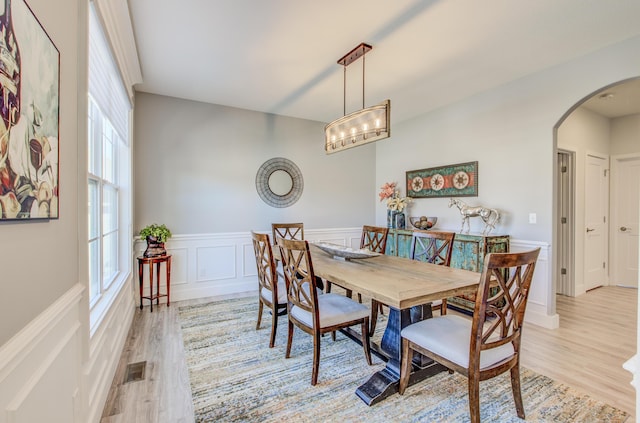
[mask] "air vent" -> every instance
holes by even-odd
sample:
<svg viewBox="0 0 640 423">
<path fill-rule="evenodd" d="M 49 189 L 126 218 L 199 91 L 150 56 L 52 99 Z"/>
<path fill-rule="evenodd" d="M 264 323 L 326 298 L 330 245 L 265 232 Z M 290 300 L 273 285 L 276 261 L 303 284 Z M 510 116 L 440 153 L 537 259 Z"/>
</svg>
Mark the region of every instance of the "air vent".
<svg viewBox="0 0 640 423">
<path fill-rule="evenodd" d="M 124 384 L 131 382 L 140 381 L 145 379 L 146 360 L 141 362 L 127 364 L 125 375 Z"/>
</svg>

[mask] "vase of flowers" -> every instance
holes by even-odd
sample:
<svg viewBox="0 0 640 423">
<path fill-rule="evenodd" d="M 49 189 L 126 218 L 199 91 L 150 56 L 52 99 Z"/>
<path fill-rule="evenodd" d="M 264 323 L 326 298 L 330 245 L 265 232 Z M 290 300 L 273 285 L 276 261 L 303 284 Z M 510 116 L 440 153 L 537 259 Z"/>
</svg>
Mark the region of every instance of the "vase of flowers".
<svg viewBox="0 0 640 423">
<path fill-rule="evenodd" d="M 400 196 L 400 191 L 396 188 L 398 183 L 395 182 L 391 183 L 386 183 L 381 187 L 381 191 L 379 194 L 380 201 L 386 200 L 387 210 L 387 227 L 394 229 L 404 229 L 406 226 L 406 219 L 404 213 L 404 211 L 412 199 Z"/>
</svg>

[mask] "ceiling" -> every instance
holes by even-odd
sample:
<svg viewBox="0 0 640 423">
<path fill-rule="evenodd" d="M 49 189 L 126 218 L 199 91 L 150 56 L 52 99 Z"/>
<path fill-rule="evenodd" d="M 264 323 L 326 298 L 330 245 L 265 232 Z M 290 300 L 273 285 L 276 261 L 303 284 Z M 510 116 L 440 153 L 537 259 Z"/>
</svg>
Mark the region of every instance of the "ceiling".
<svg viewBox="0 0 640 423">
<path fill-rule="evenodd" d="M 143 79 L 135 90 L 140 91 L 325 122 L 331 121 L 343 115 L 343 79 L 346 75 L 346 113 L 362 108 L 363 60 L 359 60 L 344 69 L 336 61 L 362 41 L 374 47 L 365 57 L 365 107 L 391 98 L 393 121 L 399 122 L 535 72 L 567 61 L 640 34 L 640 0 L 547 0 L 525 1 L 499 0 L 333 0 L 311 1 L 289 0 L 184 0 L 180 1 L 128 0 Z M 640 104 L 635 104 L 632 113 L 640 113 Z"/>
</svg>

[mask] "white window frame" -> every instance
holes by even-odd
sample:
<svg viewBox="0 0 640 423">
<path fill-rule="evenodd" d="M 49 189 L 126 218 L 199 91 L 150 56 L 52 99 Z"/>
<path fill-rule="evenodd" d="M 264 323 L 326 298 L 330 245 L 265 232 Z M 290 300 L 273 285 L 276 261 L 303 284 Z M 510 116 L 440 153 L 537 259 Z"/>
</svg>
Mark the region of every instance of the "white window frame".
<svg viewBox="0 0 640 423">
<path fill-rule="evenodd" d="M 92 4 L 90 23 L 90 52 L 88 110 L 87 188 L 88 196 L 88 243 L 90 326 L 90 335 L 93 335 L 116 298 L 132 275 L 132 214 L 131 123 L 131 105 L 122 79 Z M 105 193 L 109 190 L 115 191 L 115 215 L 107 219 L 105 199 Z M 106 242 L 116 236 L 115 254 L 105 256 L 104 251 Z M 106 164 L 105 147 L 111 143 L 111 160 Z M 97 188 L 95 202 L 92 202 L 90 189 L 92 184 Z M 106 173 L 105 165 L 111 163 L 112 172 Z M 95 256 L 92 255 L 92 244 L 96 245 L 97 251 Z M 95 228 L 92 232 L 92 226 L 95 222 Z"/>
</svg>

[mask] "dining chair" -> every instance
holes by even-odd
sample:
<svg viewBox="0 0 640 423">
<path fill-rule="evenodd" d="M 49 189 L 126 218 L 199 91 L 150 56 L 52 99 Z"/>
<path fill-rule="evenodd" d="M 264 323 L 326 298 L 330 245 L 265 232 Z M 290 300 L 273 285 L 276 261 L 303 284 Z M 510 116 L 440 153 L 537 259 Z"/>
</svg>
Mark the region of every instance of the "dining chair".
<svg viewBox="0 0 640 423">
<path fill-rule="evenodd" d="M 415 260 L 427 262 L 434 264 L 448 266 L 450 265 L 453 249 L 453 244 L 455 237 L 455 233 L 451 232 L 429 231 L 417 231 L 413 231 L 409 252 L 409 258 Z M 374 333 L 377 323 L 378 312 L 382 310 L 382 304 L 372 299 L 371 327 L 370 332 Z M 442 316 L 447 313 L 447 303 L 446 299 L 432 301 L 432 311 L 438 310 Z"/>
<path fill-rule="evenodd" d="M 365 249 L 382 254 L 385 254 L 388 231 L 389 228 L 364 225 L 362 230 L 360 246 L 361 249 Z M 327 293 L 331 293 L 331 282 L 327 280 Z M 346 290 L 346 297 L 352 298 L 352 290 Z M 362 298 L 360 293 L 358 293 L 358 301 L 362 303 Z"/>
<path fill-rule="evenodd" d="M 335 331 L 355 325 L 361 325 L 361 338 L 367 364 L 371 365 L 370 341 L 368 329 L 369 323 L 369 311 L 367 307 L 351 299 L 341 295 L 331 293 L 318 295 L 312 261 L 308 241 L 288 240 L 279 237 L 277 241 L 284 267 L 284 272 L 287 290 L 288 308 L 288 338 L 285 358 L 289 358 L 293 339 L 294 326 L 313 336 L 313 363 L 311 384 L 316 386 L 318 377 L 320 354 L 320 341 L 323 334 L 330 332 L 335 341 Z"/>
<path fill-rule="evenodd" d="M 467 377 L 471 423 L 480 422 L 479 383 L 510 370 L 512 390 L 518 417 L 524 420 L 525 416 L 521 393 L 519 368 L 520 360 L 521 338 L 526 306 L 536 262 L 540 248 L 522 253 L 489 253 L 486 257 L 477 292 L 473 318 L 464 317 L 457 315 L 448 315 L 431 318 L 409 325 L 401 331 L 402 343 L 401 374 L 399 388 L 399 394 L 404 394 L 410 379 L 413 352 L 418 352 Z"/>
<path fill-rule="evenodd" d="M 409 258 L 416 260 L 423 261 L 439 265 L 450 266 L 455 236 L 455 232 L 427 231 L 415 231 L 412 236 Z M 447 313 L 447 299 L 432 302 L 432 311 L 438 310 L 442 316 Z"/>
<path fill-rule="evenodd" d="M 304 240 L 304 234 L 303 223 L 272 223 L 272 236 L 274 243 L 277 242 L 277 238 L 281 238 L 293 240 Z"/>
<path fill-rule="evenodd" d="M 261 234 L 252 231 L 251 233 L 257 268 L 259 287 L 259 302 L 258 317 L 256 327 L 256 331 L 260 328 L 264 305 L 271 311 L 272 319 L 270 341 L 269 347 L 273 349 L 275 342 L 278 316 L 286 312 L 287 308 L 287 299 L 286 284 L 284 280 L 279 278 L 276 269 L 275 261 L 272 253 L 272 249 L 268 234 Z"/>
</svg>

